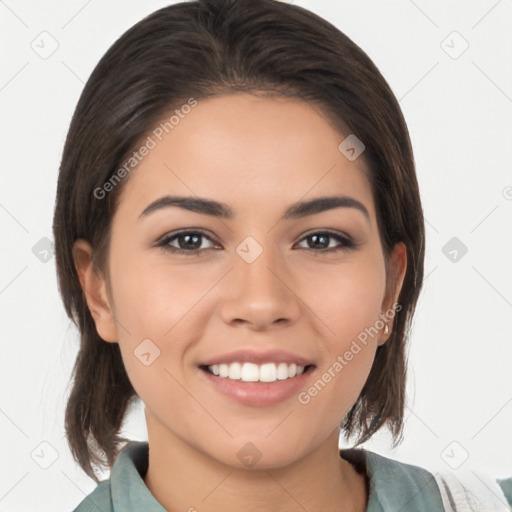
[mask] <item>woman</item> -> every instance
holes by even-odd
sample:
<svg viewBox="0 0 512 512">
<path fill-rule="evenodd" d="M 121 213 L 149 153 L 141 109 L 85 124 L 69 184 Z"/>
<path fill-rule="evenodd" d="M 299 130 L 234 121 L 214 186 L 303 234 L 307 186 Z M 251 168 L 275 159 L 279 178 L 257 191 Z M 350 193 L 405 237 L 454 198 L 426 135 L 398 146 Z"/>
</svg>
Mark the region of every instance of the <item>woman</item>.
<svg viewBox="0 0 512 512">
<path fill-rule="evenodd" d="M 75 510 L 183 510 L 369 510 L 447 510 L 477 501 L 504 511 L 508 482 L 492 482 L 489 497 L 440 475 L 357 448 L 338 451 L 339 432 L 361 444 L 382 428 L 389 427 L 397 444 L 402 435 L 406 368 L 404 351 L 423 278 L 424 224 L 411 146 L 405 122 L 393 92 L 367 55 L 335 27 L 303 8 L 268 0 L 200 0 L 163 8 L 132 27 L 107 51 L 85 86 L 70 127 L 61 164 L 54 221 L 55 246 L 60 289 L 68 313 L 80 326 L 81 344 L 66 412 L 66 433 L 76 462 L 97 481 L 92 465 L 111 467 L 111 474 Z M 144 404 L 149 443 L 131 442 L 118 436 L 126 412 L 139 397 Z"/>
</svg>

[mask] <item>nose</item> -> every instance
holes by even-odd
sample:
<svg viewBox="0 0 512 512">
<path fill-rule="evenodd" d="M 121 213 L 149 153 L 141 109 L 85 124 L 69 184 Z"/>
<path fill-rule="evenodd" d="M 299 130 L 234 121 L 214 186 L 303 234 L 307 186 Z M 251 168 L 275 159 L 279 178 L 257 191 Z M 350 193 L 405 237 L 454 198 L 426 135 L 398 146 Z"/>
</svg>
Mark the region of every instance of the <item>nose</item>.
<svg viewBox="0 0 512 512">
<path fill-rule="evenodd" d="M 221 312 L 224 322 L 233 325 L 239 324 L 247 326 L 254 330 L 259 331 L 292 324 L 296 322 L 301 313 L 300 300 L 294 290 L 292 274 L 286 270 L 282 261 L 278 261 L 271 249 L 265 248 L 255 261 L 248 263 L 235 252 L 234 259 L 234 268 L 229 274 L 229 283 L 225 292 Z"/>
</svg>

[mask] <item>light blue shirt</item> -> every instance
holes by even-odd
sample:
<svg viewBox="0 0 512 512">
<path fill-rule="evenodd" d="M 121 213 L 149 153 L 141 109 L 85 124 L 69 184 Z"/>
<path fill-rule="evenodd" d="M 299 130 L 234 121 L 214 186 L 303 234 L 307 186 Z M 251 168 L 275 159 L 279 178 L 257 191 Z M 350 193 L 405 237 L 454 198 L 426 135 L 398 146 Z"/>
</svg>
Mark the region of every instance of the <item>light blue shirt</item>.
<svg viewBox="0 0 512 512">
<path fill-rule="evenodd" d="M 423 468 L 403 463 L 363 449 L 341 449 L 341 456 L 356 466 L 362 463 L 366 464 L 366 469 L 369 482 L 369 498 L 366 512 L 445 512 L 438 486 L 433 475 Z M 145 484 L 143 479 L 147 471 L 149 447 L 147 442 L 131 441 L 119 453 L 110 473 L 110 478 L 100 482 L 94 490 L 72 512 L 166 512 L 162 505 L 156 500 Z M 512 478 L 505 480 L 497 481 L 512 506 Z"/>
</svg>

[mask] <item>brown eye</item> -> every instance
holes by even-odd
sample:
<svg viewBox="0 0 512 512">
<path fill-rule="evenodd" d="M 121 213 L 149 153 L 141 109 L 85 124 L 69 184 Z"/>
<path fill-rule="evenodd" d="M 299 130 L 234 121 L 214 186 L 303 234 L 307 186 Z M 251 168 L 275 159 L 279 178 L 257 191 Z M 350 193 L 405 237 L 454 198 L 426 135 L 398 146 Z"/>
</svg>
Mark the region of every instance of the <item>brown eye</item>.
<svg viewBox="0 0 512 512">
<path fill-rule="evenodd" d="M 200 231 L 183 231 L 176 233 L 172 233 L 163 237 L 156 245 L 166 250 L 177 253 L 187 253 L 192 255 L 202 251 L 214 248 L 214 243 L 212 239 L 204 233 Z M 203 244 L 205 239 L 211 242 L 213 246 L 205 247 L 201 247 Z"/>
<path fill-rule="evenodd" d="M 354 248 L 356 247 L 356 244 L 348 237 L 340 233 L 336 233 L 327 231 L 316 231 L 318 232 L 311 233 L 302 239 L 303 240 L 307 241 L 307 245 L 306 249 L 311 249 L 317 252 L 332 252 Z M 338 242 L 338 245 L 332 246 L 332 241 Z"/>
</svg>

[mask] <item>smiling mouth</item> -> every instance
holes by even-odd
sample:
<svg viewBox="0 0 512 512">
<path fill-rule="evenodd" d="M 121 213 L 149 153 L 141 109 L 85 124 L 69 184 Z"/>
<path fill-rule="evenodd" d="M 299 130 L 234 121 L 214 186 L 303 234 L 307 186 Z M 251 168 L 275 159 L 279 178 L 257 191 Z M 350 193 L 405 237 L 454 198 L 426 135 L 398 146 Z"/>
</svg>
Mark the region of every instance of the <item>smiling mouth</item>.
<svg viewBox="0 0 512 512">
<path fill-rule="evenodd" d="M 294 363 L 290 364 L 282 362 L 277 364 L 272 362 L 259 365 L 254 363 L 246 362 L 235 362 L 231 363 L 209 365 L 199 365 L 200 369 L 214 376 L 225 379 L 230 380 L 246 382 L 254 382 L 269 383 L 292 379 L 310 371 L 316 366 L 312 364 L 301 366 Z"/>
</svg>

